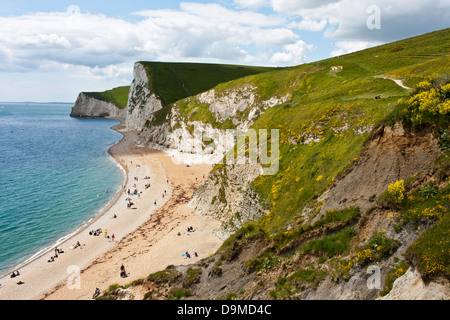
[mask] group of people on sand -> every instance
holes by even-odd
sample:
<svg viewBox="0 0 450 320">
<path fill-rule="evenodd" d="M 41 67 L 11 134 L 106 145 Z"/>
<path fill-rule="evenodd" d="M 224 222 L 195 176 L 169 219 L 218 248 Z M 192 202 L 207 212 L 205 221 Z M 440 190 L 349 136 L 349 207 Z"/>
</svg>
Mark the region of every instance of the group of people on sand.
<svg viewBox="0 0 450 320">
<path fill-rule="evenodd" d="M 65 252 L 60 248 L 59 247 L 55 247 L 54 251 L 54 255 L 50 257 L 50 259 L 46 262 L 53 262 L 55 258 L 58 258 L 60 253 L 61 254 Z M 80 246 L 81 246 L 78 241 L 77 244 L 73 247 Z"/>
<path fill-rule="evenodd" d="M 100 228 L 96 229 L 95 231 L 93 230 L 92 229 L 89 233 L 89 235 L 99 236 L 102 232 L 102 229 Z"/>
<path fill-rule="evenodd" d="M 191 257 L 191 255 L 187 250 L 184 255 L 185 257 L 185 259 L 190 259 Z M 197 252 L 194 252 L 193 256 L 195 257 L 199 257 L 198 256 Z"/>
</svg>

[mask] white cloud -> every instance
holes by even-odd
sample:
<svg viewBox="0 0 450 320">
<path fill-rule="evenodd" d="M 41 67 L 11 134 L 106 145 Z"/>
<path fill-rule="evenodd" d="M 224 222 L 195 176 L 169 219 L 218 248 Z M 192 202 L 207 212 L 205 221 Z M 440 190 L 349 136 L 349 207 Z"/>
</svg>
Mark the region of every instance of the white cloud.
<svg viewBox="0 0 450 320">
<path fill-rule="evenodd" d="M 306 43 L 302 40 L 300 40 L 293 44 L 284 45 L 284 51 L 273 54 L 270 61 L 276 65 L 284 65 L 289 64 L 294 65 L 301 64 L 307 62 L 307 53 L 313 50 L 314 46 Z"/>
<path fill-rule="evenodd" d="M 133 13 L 141 19 L 134 23 L 97 14 L 82 13 L 77 6 L 64 12 L 37 13 L 13 17 L 0 17 L 0 55 L 5 62 L 0 67 L 0 71 L 9 71 L 44 70 L 49 67 L 49 60 L 55 64 L 81 66 L 95 70 L 105 70 L 115 65 L 129 61 L 148 60 L 192 61 L 201 58 L 212 61 L 224 59 L 233 62 L 255 61 L 261 55 L 248 51 L 257 48 L 271 52 L 286 45 L 295 43 L 299 37 L 292 30 L 282 27 L 286 23 L 286 19 L 278 15 L 264 14 L 247 10 L 232 10 L 217 4 L 181 3 L 179 10 L 146 10 Z M 244 5 L 261 5 L 262 1 L 240 1 Z M 107 78 L 108 73 L 91 72 L 94 74 L 104 74 Z"/>
<path fill-rule="evenodd" d="M 362 50 L 379 45 L 383 44 L 378 42 L 358 41 L 339 41 L 335 43 L 335 45 L 336 49 L 331 52 L 331 56 L 338 56 L 358 51 Z"/>
<path fill-rule="evenodd" d="M 290 0 L 270 0 L 270 3 L 273 9 L 278 12 L 293 14 L 301 13 L 305 9 L 314 9 L 326 6 L 333 3 L 339 2 L 341 0 L 294 0 L 296 1 Z"/>
<path fill-rule="evenodd" d="M 388 0 L 361 0 L 357 1 L 349 0 L 325 0 L 321 1 L 303 0 L 296 1 L 282 0 L 271 0 L 272 8 L 278 12 L 289 14 L 294 14 L 304 20 L 297 22 L 297 27 L 316 27 L 319 31 L 320 23 L 315 25 L 309 22 L 327 21 L 328 28 L 324 34 L 328 39 L 347 41 L 351 40 L 358 41 L 373 41 L 388 42 L 440 29 L 447 28 L 450 20 L 450 0 L 398 0 L 394 1 Z M 379 8 L 380 29 L 371 29 L 367 27 L 367 21 L 372 18 L 373 13 L 367 11 L 372 6 Z"/>
<path fill-rule="evenodd" d="M 289 28 L 293 28 L 301 30 L 312 31 L 322 31 L 325 27 L 327 23 L 327 19 L 322 19 L 319 21 L 312 20 L 308 18 L 304 19 L 299 22 L 293 22 L 288 25 Z"/>
<path fill-rule="evenodd" d="M 280 46 L 282 47 L 287 44 L 291 44 L 296 42 L 298 40 L 298 36 L 290 30 L 285 28 L 276 28 L 278 29 L 260 30 L 256 30 L 255 32 L 251 32 L 251 36 L 255 44 L 259 46 L 266 47 Z"/>
<path fill-rule="evenodd" d="M 235 5 L 239 8 L 255 8 L 267 6 L 269 5 L 269 0 L 234 0 Z"/>
</svg>

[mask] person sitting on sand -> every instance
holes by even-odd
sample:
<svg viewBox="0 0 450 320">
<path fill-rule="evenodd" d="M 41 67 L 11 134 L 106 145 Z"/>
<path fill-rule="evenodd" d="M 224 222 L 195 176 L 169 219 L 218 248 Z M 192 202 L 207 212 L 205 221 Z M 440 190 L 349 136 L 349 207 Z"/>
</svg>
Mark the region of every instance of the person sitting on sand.
<svg viewBox="0 0 450 320">
<path fill-rule="evenodd" d="M 100 289 L 98 288 L 97 287 L 94 293 L 93 298 L 94 299 L 100 295 Z"/>
</svg>

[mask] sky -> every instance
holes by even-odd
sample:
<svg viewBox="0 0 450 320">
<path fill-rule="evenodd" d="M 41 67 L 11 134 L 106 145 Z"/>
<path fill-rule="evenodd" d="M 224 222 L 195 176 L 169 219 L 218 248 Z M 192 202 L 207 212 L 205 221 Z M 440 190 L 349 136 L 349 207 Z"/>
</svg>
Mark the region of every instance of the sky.
<svg viewBox="0 0 450 320">
<path fill-rule="evenodd" d="M 74 102 L 81 91 L 104 91 L 119 86 L 130 85 L 133 79 L 133 66 L 136 61 L 194 62 L 266 66 L 291 66 L 320 60 L 449 27 L 450 15 L 450 0 L 194 0 L 188 1 L 162 0 L 111 0 L 107 1 L 25 0 L 0 0 L 0 101 L 21 102 L 25 101 L 44 102 Z"/>
</svg>

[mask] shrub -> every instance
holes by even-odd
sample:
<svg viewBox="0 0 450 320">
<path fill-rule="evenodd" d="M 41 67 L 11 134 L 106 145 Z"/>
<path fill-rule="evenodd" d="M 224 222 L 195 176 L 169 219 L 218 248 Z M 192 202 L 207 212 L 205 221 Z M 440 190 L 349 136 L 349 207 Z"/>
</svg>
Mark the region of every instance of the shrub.
<svg viewBox="0 0 450 320">
<path fill-rule="evenodd" d="M 435 184 L 431 183 L 428 183 L 425 187 L 420 190 L 420 193 L 422 197 L 427 198 L 431 198 L 438 194 L 438 188 Z"/>
<path fill-rule="evenodd" d="M 426 277 L 433 277 L 439 275 L 443 275 L 450 279 L 450 216 L 447 212 L 444 216 L 441 221 L 429 229 L 418 238 L 407 250 L 407 256 L 409 261 L 414 261 L 422 275 Z"/>
<path fill-rule="evenodd" d="M 171 283 L 172 282 L 182 274 L 178 271 L 174 269 L 166 268 L 165 270 L 159 271 L 152 274 L 147 277 L 147 280 L 153 282 L 157 284 Z"/>
<path fill-rule="evenodd" d="M 298 287 L 304 284 L 310 284 L 313 288 L 317 286 L 326 276 L 326 272 L 322 270 L 306 269 L 299 269 L 288 277 L 284 278 L 280 278 L 276 281 L 275 285 L 275 289 L 269 292 L 270 296 L 275 299 L 289 299 L 298 292 Z"/>
<path fill-rule="evenodd" d="M 395 182 L 391 183 L 388 187 L 388 193 L 394 197 L 396 199 L 397 203 L 400 203 L 405 197 L 405 191 L 404 180 L 398 180 Z"/>
<path fill-rule="evenodd" d="M 411 94 L 409 98 L 400 100 L 397 107 L 400 111 L 399 113 L 400 117 L 404 122 L 413 126 L 418 126 L 424 123 L 448 123 L 448 115 L 450 115 L 450 83 L 446 80 L 438 79 L 433 81 L 425 80 L 419 83 Z"/>
<path fill-rule="evenodd" d="M 381 260 L 387 257 L 393 253 L 397 248 L 399 244 L 397 240 L 389 238 L 385 236 L 384 232 L 378 232 L 373 236 L 369 242 L 369 247 L 372 249 L 377 260 Z"/>
<path fill-rule="evenodd" d="M 190 291 L 186 289 L 182 289 L 174 287 L 169 292 L 168 299 L 171 300 L 180 300 L 191 295 Z"/>
<path fill-rule="evenodd" d="M 350 242 L 354 234 L 350 228 L 346 228 L 333 235 L 323 237 L 322 239 L 315 240 L 309 241 L 306 245 L 299 249 L 301 251 L 311 251 L 311 252 L 331 257 L 344 253 L 348 248 Z"/>
<path fill-rule="evenodd" d="M 355 254 L 358 263 L 364 264 L 370 261 L 380 261 L 384 259 L 393 254 L 400 244 L 397 240 L 389 238 L 385 236 L 385 232 L 381 231 L 372 236 L 368 244 Z"/>
<path fill-rule="evenodd" d="M 183 288 L 187 288 L 190 287 L 195 284 L 200 282 L 200 277 L 202 273 L 202 272 L 201 268 L 196 268 L 190 267 L 187 271 L 187 273 L 183 281 L 182 286 Z"/>
<path fill-rule="evenodd" d="M 391 290 L 396 279 L 400 277 L 405 274 L 409 267 L 409 264 L 403 261 L 401 261 L 396 265 L 392 268 L 390 270 L 387 274 L 385 279 L 385 283 L 384 287 L 380 293 L 381 296 L 384 296 L 388 294 Z"/>
</svg>

